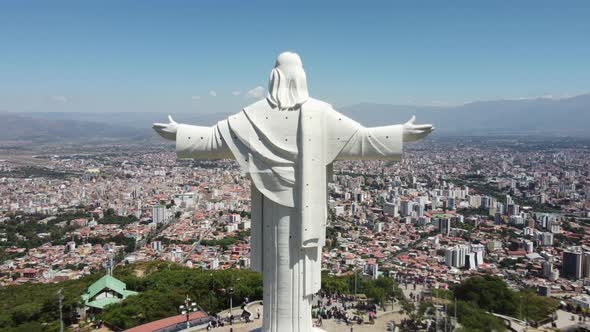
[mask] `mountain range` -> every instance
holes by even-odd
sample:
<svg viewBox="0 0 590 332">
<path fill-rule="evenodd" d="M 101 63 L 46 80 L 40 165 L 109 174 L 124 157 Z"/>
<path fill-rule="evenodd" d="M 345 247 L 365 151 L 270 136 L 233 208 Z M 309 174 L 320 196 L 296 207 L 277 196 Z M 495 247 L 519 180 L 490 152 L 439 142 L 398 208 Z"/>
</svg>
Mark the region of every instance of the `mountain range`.
<svg viewBox="0 0 590 332">
<path fill-rule="evenodd" d="M 520 135 L 533 135 L 590 136 L 590 93 L 569 98 L 559 99 L 538 98 L 534 99 L 480 101 L 456 106 L 421 106 L 362 103 L 336 108 L 337 110 L 367 126 L 402 123 L 408 120 L 412 115 L 416 115 L 418 123 L 432 123 L 437 129 L 436 133 L 440 135 L 497 135 L 501 134 Z M 152 122 L 167 122 L 167 114 L 130 112 L 106 112 L 102 113 L 76 112 L 61 113 L 55 112 L 32 112 L 22 113 L 0 112 L 0 141 L 68 141 L 144 139 L 154 138 L 156 134 L 151 129 Z M 177 122 L 204 125 L 210 125 L 239 110 L 234 110 L 224 113 L 207 114 L 187 113 L 172 114 Z"/>
<path fill-rule="evenodd" d="M 480 101 L 457 106 L 447 107 L 421 106 L 402 106 L 365 103 L 344 107 L 339 110 L 366 125 L 382 125 L 386 123 L 402 123 L 408 120 L 412 115 L 416 115 L 417 123 L 433 123 L 438 132 L 445 134 L 472 135 L 505 134 L 524 134 L 582 136 L 590 136 L 590 93 L 569 98 L 561 99 L 552 99 L 544 98 L 513 100 Z"/>
</svg>

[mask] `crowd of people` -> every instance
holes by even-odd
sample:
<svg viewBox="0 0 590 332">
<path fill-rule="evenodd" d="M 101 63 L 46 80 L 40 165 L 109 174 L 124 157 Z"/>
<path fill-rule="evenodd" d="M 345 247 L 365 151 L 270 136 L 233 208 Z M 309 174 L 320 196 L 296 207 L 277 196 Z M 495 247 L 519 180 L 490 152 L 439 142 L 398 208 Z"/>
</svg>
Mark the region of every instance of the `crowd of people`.
<svg viewBox="0 0 590 332">
<path fill-rule="evenodd" d="M 350 314 L 349 310 L 354 309 L 368 313 L 369 323 L 373 323 L 376 316 L 377 308 L 375 304 L 364 301 L 359 301 L 353 295 L 339 294 L 329 294 L 321 292 L 316 296 L 318 297 L 317 301 L 312 307 L 312 315 L 315 319 L 315 325 L 321 327 L 324 319 L 333 319 L 341 321 L 347 325 L 351 325 L 355 323 L 360 325 L 364 323 L 364 318 L 360 315 Z"/>
<path fill-rule="evenodd" d="M 368 323 L 373 324 L 376 318 L 377 308 L 376 304 L 364 300 L 360 300 L 351 295 L 334 293 L 336 294 L 331 294 L 320 292 L 314 298 L 318 300 L 312 306 L 312 316 L 315 320 L 314 325 L 321 328 L 323 319 L 332 319 L 340 321 L 346 325 L 361 324 L 365 323 L 365 318 L 368 318 Z M 233 325 L 233 323 L 238 321 L 247 323 L 252 322 L 251 315 L 254 315 L 256 319 L 260 319 L 262 314 L 259 307 L 254 314 L 245 310 L 246 302 L 241 305 L 242 313 L 240 316 L 235 316 L 228 312 L 227 317 L 222 317 L 216 314 L 214 315 L 207 328 L 209 330 L 227 325 Z M 350 314 L 351 309 L 355 312 L 364 312 L 367 316 L 356 314 Z"/>
<path fill-rule="evenodd" d="M 222 327 L 226 324 L 233 325 L 233 323 L 238 321 L 248 323 L 252 322 L 251 315 L 252 317 L 252 313 L 247 310 L 246 309 L 247 304 L 250 300 L 246 297 L 243 302 L 241 306 L 242 313 L 238 316 L 234 316 L 232 312 L 228 312 L 225 318 L 221 317 L 217 314 L 212 315 L 213 319 L 209 323 L 206 330 L 210 330 L 217 327 Z M 255 312 L 256 319 L 261 319 L 261 312 L 259 307 Z"/>
</svg>

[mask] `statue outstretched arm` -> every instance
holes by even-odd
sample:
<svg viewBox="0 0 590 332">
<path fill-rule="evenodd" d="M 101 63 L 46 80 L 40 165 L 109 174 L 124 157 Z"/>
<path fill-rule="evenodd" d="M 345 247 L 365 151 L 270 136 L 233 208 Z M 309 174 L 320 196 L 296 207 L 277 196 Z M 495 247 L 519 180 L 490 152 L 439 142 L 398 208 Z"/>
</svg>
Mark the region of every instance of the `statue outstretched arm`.
<svg viewBox="0 0 590 332">
<path fill-rule="evenodd" d="M 415 124 L 416 118 L 414 115 L 410 120 L 403 125 L 403 142 L 412 142 L 420 140 L 424 138 L 430 134 L 436 128 L 431 124 L 427 124 L 419 125 Z"/>
<path fill-rule="evenodd" d="M 415 125 L 415 117 L 412 117 L 409 121 L 403 124 L 386 126 L 372 127 L 365 127 L 351 120 L 347 121 L 348 125 L 356 125 L 358 129 L 337 156 L 336 160 L 400 160 L 402 155 L 404 143 L 417 141 L 424 138 L 434 130 L 431 124 L 419 125 Z"/>
<path fill-rule="evenodd" d="M 209 127 L 197 126 L 176 123 L 169 115 L 169 123 L 154 123 L 153 127 L 159 135 L 167 139 L 176 141 L 176 146 L 177 158 L 182 159 L 214 160 L 217 159 L 233 159 L 233 155 L 228 146 L 222 137 L 217 125 Z"/>
</svg>

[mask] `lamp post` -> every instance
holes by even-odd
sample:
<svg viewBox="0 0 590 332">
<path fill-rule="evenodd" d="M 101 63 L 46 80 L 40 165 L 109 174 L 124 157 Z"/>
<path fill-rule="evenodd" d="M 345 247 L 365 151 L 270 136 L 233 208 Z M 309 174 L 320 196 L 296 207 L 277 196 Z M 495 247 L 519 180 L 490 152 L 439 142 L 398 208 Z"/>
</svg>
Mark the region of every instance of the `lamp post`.
<svg viewBox="0 0 590 332">
<path fill-rule="evenodd" d="M 63 311 L 63 300 L 64 298 L 63 293 L 63 289 L 61 289 L 57 292 L 58 296 L 59 303 L 60 321 L 60 332 L 63 332 L 64 330 Z"/>
<path fill-rule="evenodd" d="M 230 296 L 230 317 L 234 318 L 233 317 L 233 299 L 234 289 L 235 288 L 231 287 L 228 289 L 228 293 Z M 233 325 L 233 319 L 230 318 L 230 325 Z M 240 281 L 240 278 L 237 278 L 236 281 Z"/>
<path fill-rule="evenodd" d="M 179 306 L 179 310 L 181 314 L 186 315 L 186 325 L 187 329 L 190 328 L 190 324 L 189 319 L 190 313 L 198 311 L 198 307 L 196 303 L 197 302 L 192 302 L 187 293 L 184 304 Z"/>
<path fill-rule="evenodd" d="M 392 297 L 391 295 L 392 301 L 392 311 L 394 310 L 394 306 L 396 298 L 395 297 L 395 282 L 396 284 L 395 279 L 392 284 Z"/>
<path fill-rule="evenodd" d="M 233 314 L 233 297 L 234 289 L 235 288 L 231 287 L 228 289 L 228 293 L 230 296 L 230 306 L 229 319 L 230 325 L 233 325 L 233 318 L 232 320 Z"/>
<path fill-rule="evenodd" d="M 212 312 L 213 308 L 213 298 L 212 296 L 214 292 L 213 287 L 213 275 L 211 272 L 209 275 L 209 287 L 210 291 L 209 295 L 210 305 L 210 309 Z"/>
</svg>

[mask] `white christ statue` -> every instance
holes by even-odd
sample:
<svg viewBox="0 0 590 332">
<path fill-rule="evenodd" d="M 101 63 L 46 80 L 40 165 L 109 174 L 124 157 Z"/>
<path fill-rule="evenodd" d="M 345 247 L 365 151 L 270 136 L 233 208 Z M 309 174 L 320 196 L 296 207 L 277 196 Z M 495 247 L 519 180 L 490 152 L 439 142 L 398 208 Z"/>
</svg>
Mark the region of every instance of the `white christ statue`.
<svg viewBox="0 0 590 332">
<path fill-rule="evenodd" d="M 240 112 L 210 127 L 196 126 L 176 123 L 169 115 L 169 123 L 156 123 L 152 126 L 162 137 L 176 141 L 177 158 L 206 160 L 217 159 L 235 159 L 243 172 L 251 179 L 251 211 L 252 219 L 251 242 L 251 268 L 263 273 L 263 331 L 289 332 L 313 330 L 311 312 L 312 296 L 321 289 L 321 252 L 324 244 L 327 215 L 327 183 L 332 180 L 332 165 L 335 160 L 401 160 L 403 143 L 420 140 L 433 131 L 432 125 L 415 125 L 415 117 L 404 124 L 368 128 L 334 110 L 330 104 L 309 97 L 306 76 L 300 57 L 296 53 L 286 52 L 279 55 L 271 73 L 267 97 L 246 107 Z"/>
</svg>

